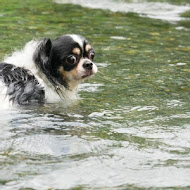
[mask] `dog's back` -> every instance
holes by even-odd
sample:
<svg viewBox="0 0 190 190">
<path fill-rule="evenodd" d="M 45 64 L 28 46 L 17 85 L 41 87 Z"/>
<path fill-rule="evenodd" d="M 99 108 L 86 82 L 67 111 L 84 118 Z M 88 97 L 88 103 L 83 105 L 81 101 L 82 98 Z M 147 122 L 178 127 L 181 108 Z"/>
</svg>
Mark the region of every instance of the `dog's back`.
<svg viewBox="0 0 190 190">
<path fill-rule="evenodd" d="M 1 92 L 1 99 L 4 94 L 4 99 L 7 97 L 10 103 L 14 105 L 25 105 L 38 103 L 44 103 L 45 96 L 44 95 L 44 91 L 42 87 L 41 88 L 39 84 L 35 77 L 30 72 L 30 71 L 20 67 L 17 67 L 13 65 L 5 63 L 1 63 L 0 66 L 0 78 L 2 91 Z"/>
</svg>

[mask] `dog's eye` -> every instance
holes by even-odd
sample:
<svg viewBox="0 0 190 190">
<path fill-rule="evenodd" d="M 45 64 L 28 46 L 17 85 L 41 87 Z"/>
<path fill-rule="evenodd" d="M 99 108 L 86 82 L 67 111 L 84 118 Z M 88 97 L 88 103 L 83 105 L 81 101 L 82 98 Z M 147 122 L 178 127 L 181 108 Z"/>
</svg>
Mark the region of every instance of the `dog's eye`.
<svg viewBox="0 0 190 190">
<path fill-rule="evenodd" d="M 67 62 L 67 63 L 71 64 L 75 64 L 77 61 L 76 57 L 72 55 L 68 56 L 66 60 Z"/>
<path fill-rule="evenodd" d="M 89 52 L 89 56 L 88 56 L 90 60 L 93 60 L 95 56 L 95 53 L 91 51 Z"/>
</svg>

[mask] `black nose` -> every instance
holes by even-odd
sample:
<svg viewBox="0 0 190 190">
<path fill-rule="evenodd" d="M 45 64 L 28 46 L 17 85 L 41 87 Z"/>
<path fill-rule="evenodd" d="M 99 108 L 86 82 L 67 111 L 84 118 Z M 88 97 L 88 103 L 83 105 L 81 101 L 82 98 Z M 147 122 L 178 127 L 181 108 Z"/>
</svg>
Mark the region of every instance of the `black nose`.
<svg viewBox="0 0 190 190">
<path fill-rule="evenodd" d="M 87 62 L 83 64 L 83 67 L 88 70 L 92 70 L 93 64 L 92 62 Z"/>
</svg>

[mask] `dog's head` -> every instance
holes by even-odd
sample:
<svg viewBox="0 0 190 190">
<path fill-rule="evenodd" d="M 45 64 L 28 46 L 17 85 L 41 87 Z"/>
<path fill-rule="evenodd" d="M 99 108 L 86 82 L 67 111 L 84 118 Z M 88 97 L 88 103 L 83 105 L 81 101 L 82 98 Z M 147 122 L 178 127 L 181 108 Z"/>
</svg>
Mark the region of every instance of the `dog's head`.
<svg viewBox="0 0 190 190">
<path fill-rule="evenodd" d="M 63 85 L 67 88 L 71 90 L 77 86 L 81 82 L 88 78 L 97 72 L 97 66 L 93 62 L 95 54 L 93 47 L 89 44 L 87 40 L 81 36 L 77 35 L 64 35 L 52 41 L 46 38 L 39 44 L 34 54 L 34 61 L 46 75 L 49 78 L 53 77 L 53 80 L 58 82 Z"/>
</svg>

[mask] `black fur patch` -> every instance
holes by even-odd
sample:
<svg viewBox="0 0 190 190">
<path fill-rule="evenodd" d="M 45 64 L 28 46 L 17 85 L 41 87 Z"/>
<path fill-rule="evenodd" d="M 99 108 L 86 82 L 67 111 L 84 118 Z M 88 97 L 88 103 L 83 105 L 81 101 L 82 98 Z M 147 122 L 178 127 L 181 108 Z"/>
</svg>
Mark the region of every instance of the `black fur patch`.
<svg viewBox="0 0 190 190">
<path fill-rule="evenodd" d="M 7 96 L 9 97 L 9 101 L 11 101 L 15 105 L 24 105 L 43 104 L 45 100 L 45 95 L 44 90 L 39 84 L 35 77 L 31 74 L 30 74 L 29 70 L 9 64 L 5 63 L 0 63 L 0 78 L 5 84 L 7 88 Z"/>
<path fill-rule="evenodd" d="M 52 60 L 52 43 L 50 39 L 48 38 L 44 38 L 39 44 L 35 51 L 34 56 L 33 54 L 33 59 L 35 63 L 46 76 L 53 86 L 56 87 L 58 82 L 59 83 L 61 84 L 66 88 L 68 88 L 68 84 L 67 83 L 58 72 L 58 66 L 56 63 L 59 59 L 57 56 L 55 60 Z"/>
<path fill-rule="evenodd" d="M 51 60 L 51 75 L 55 77 L 59 83 L 63 85 L 65 88 L 69 88 L 67 82 L 67 78 L 66 78 L 60 73 L 59 69 L 62 65 L 65 71 L 70 71 L 77 67 L 78 61 L 76 64 L 68 64 L 66 61 L 67 57 L 73 54 L 72 51 L 73 49 L 77 47 L 78 48 L 82 51 L 79 45 L 69 36 L 62 36 L 52 41 L 52 45 Z M 77 59 L 79 62 L 79 59 L 82 57 L 78 56 Z"/>
</svg>

